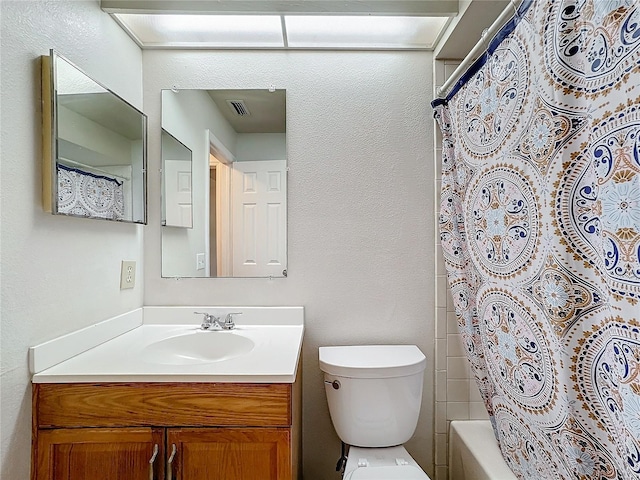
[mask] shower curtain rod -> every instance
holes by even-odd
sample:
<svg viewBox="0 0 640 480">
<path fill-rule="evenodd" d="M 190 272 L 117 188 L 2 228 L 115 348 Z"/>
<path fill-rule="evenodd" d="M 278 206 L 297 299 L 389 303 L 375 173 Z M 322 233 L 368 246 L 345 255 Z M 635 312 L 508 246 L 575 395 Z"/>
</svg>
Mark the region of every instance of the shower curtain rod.
<svg viewBox="0 0 640 480">
<path fill-rule="evenodd" d="M 484 30 L 480 39 L 470 52 L 465 57 L 460 64 L 454 71 L 441 87 L 436 90 L 436 98 L 441 98 L 446 97 L 448 91 L 466 71 L 471 65 L 488 47 L 488 43 L 491 39 L 511 17 L 517 15 L 518 9 L 523 0 L 509 0 L 509 3 L 490 27 Z"/>
<path fill-rule="evenodd" d="M 130 181 L 130 177 L 128 177 L 117 174 L 89 165 L 76 161 L 63 157 L 58 157 L 61 162 L 70 164 L 84 168 L 112 177 L 119 178 L 123 180 Z"/>
</svg>

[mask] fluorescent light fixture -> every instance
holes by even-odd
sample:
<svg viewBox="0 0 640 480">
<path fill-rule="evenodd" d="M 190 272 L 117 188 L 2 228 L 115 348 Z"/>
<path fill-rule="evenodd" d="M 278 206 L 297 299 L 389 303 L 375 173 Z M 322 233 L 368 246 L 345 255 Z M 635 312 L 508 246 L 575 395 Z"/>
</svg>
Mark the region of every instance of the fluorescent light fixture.
<svg viewBox="0 0 640 480">
<path fill-rule="evenodd" d="M 289 46 L 293 48 L 344 48 L 367 49 L 431 49 L 448 21 L 448 17 L 411 17 L 389 16 L 285 16 L 286 28 Z"/>
<path fill-rule="evenodd" d="M 287 48 L 302 49 L 416 49 L 431 50 L 449 21 L 449 17 L 410 16 L 326 15 L 241 15 L 140 13 L 112 13 L 119 24 L 144 48 L 204 48 L 219 49 L 248 48 L 283 49 Z"/>
<path fill-rule="evenodd" d="M 114 15 L 122 26 L 138 41 L 142 47 L 159 47 L 230 48 L 234 47 L 243 48 L 275 48 L 283 46 L 283 36 L 280 16 L 266 15 L 215 15 L 167 14 L 124 14 L 118 13 Z"/>
</svg>

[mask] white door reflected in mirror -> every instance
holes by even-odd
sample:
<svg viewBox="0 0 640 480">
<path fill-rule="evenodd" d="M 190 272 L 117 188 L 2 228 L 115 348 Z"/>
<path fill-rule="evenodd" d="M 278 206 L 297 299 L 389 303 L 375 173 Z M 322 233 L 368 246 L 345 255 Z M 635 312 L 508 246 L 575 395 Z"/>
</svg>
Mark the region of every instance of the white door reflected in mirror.
<svg viewBox="0 0 640 480">
<path fill-rule="evenodd" d="M 191 169 L 191 165 L 181 161 L 171 160 L 164 161 L 165 184 L 166 200 L 166 225 L 189 228 L 192 228 L 192 206 Z"/>
<path fill-rule="evenodd" d="M 286 164 L 285 160 L 273 160 L 271 161 L 239 162 L 233 165 L 232 189 L 233 221 L 233 271 L 235 275 L 246 277 L 281 276 L 285 267 L 286 245 Z"/>
<path fill-rule="evenodd" d="M 192 206 L 193 202 L 192 191 L 192 151 L 163 128 L 162 133 L 162 220 L 162 226 L 189 228 L 193 228 L 193 217 Z"/>
<path fill-rule="evenodd" d="M 163 136 L 162 154 L 163 166 L 163 193 L 162 264 L 162 277 L 286 277 L 287 260 L 287 193 L 286 116 L 286 90 L 162 90 L 162 128 L 192 153 L 191 160 L 190 183 L 178 159 L 170 153 L 171 147 Z M 191 218 L 190 228 L 176 228 L 183 219 Z M 190 186 L 191 204 L 187 202 L 186 186 Z"/>
</svg>

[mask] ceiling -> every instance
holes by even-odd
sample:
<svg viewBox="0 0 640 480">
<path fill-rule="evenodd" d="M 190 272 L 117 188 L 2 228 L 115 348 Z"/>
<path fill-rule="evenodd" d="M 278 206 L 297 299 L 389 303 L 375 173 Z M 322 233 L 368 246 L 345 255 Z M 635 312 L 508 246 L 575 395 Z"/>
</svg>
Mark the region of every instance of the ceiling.
<svg viewBox="0 0 640 480">
<path fill-rule="evenodd" d="M 504 9 L 510 4 L 510 0 L 460 0 L 460 12 L 453 20 L 448 29 L 449 34 L 444 42 L 441 42 L 435 50 L 435 55 L 437 59 L 444 60 L 461 60 L 470 52 L 482 36 L 483 30 L 490 27 Z"/>
<path fill-rule="evenodd" d="M 206 91 L 216 104 L 220 112 L 237 133 L 286 133 L 286 90 L 280 89 L 273 91 L 263 90 L 212 90 Z M 226 101 L 242 101 L 250 115 L 241 116 L 237 115 L 234 110 Z"/>
<path fill-rule="evenodd" d="M 347 50 L 432 50 L 452 17 L 458 13 L 458 0 L 101 0 L 101 8 L 111 16 L 142 49 L 165 49 L 169 48 L 192 49 L 296 49 Z"/>
<path fill-rule="evenodd" d="M 480 39 L 484 29 L 488 28 L 498 16 L 509 4 L 510 0 L 101 0 L 101 8 L 111 14 L 169 14 L 194 15 L 198 14 L 217 15 L 283 15 L 322 16 L 366 16 L 370 17 L 393 16 L 421 17 L 426 16 L 453 18 L 444 35 L 447 40 L 436 45 L 435 51 L 437 59 L 462 59 Z M 127 32 L 140 44 L 140 40 L 120 21 L 116 19 Z M 217 48 L 235 48 L 231 44 Z M 186 47 L 182 44 L 172 46 L 176 48 Z M 156 46 L 155 48 L 168 48 L 166 42 L 164 47 Z M 152 44 L 145 48 L 154 48 Z"/>
<path fill-rule="evenodd" d="M 519 0 L 151 0 L 101 0 L 101 8 L 112 16 L 142 48 L 251 48 L 358 49 L 418 49 L 435 50 L 437 59 L 463 59 L 480 39 L 482 34 L 509 4 Z M 232 30 L 224 31 L 224 27 L 213 27 L 223 38 L 211 37 L 206 26 L 198 27 L 191 33 L 185 31 L 187 38 L 171 37 L 176 33 L 175 24 L 183 18 L 190 25 L 199 23 L 194 15 L 204 18 L 226 16 L 230 22 L 234 16 L 269 16 L 282 25 L 282 34 L 269 30 L 269 36 L 260 39 L 241 37 L 237 40 L 228 40 L 236 34 Z M 452 19 L 442 36 L 446 41 L 440 41 L 439 27 L 411 26 L 407 24 L 402 31 L 405 38 L 367 38 L 350 30 L 348 25 L 355 22 L 393 16 L 418 19 L 427 17 Z M 293 25 L 297 15 L 309 22 L 301 31 L 306 38 L 297 40 Z M 343 21 L 348 27 L 339 26 L 339 22 L 328 23 L 330 31 L 314 30 L 328 15 Z M 375 24 L 363 27 L 374 34 L 387 26 Z M 162 27 L 163 17 L 167 17 L 170 27 Z M 424 37 L 424 31 L 429 29 L 431 37 Z M 330 37 L 336 33 L 343 37 Z M 165 36 L 165 32 L 174 32 Z"/>
<path fill-rule="evenodd" d="M 338 15 L 423 15 L 446 16 L 455 15 L 458 11 L 458 0 L 101 0 L 101 8 L 108 13 L 150 13 L 162 11 L 166 13 L 178 13 L 209 14 L 213 13 L 236 14 L 283 14 Z"/>
<path fill-rule="evenodd" d="M 101 93 L 69 94 L 57 94 L 58 105 L 66 108 L 126 138 L 133 141 L 142 139 L 144 134 L 143 123 L 143 115 L 134 108 L 111 92 Z"/>
</svg>

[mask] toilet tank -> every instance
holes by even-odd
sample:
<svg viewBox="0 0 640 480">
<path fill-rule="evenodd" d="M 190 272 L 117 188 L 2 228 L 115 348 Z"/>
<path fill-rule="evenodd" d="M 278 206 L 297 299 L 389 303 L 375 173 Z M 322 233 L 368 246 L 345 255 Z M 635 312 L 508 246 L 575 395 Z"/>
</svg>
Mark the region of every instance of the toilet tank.
<svg viewBox="0 0 640 480">
<path fill-rule="evenodd" d="M 411 438 L 416 428 L 421 404 L 424 374 L 426 358 L 416 345 L 370 345 L 368 346 L 336 346 L 319 348 L 319 358 L 320 368 L 324 373 L 325 389 L 331 418 L 336 432 L 343 442 L 352 446 L 367 447 L 383 447 L 401 445 Z"/>
</svg>

